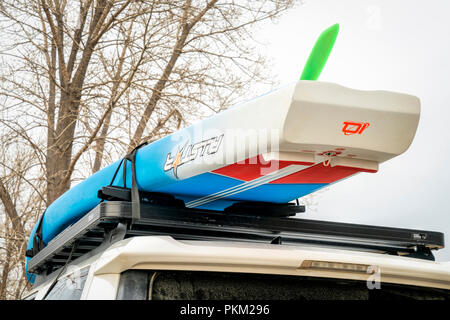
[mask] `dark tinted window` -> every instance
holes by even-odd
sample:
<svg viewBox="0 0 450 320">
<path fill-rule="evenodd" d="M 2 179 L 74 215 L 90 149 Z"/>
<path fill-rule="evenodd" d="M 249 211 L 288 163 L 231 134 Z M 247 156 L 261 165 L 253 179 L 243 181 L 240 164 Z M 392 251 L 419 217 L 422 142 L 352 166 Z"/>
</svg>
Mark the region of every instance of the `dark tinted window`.
<svg viewBox="0 0 450 320">
<path fill-rule="evenodd" d="M 434 299 L 443 300 L 448 300 L 450 291 L 420 287 L 382 283 L 380 289 L 369 290 L 365 281 L 360 281 L 294 276 L 236 273 L 173 271 L 145 271 L 133 270 L 122 273 L 119 291 L 117 298 L 130 300 L 137 299 L 172 300 L 250 300 L 256 299 L 283 300 L 399 300 L 411 299 L 424 300 Z"/>
<path fill-rule="evenodd" d="M 75 272 L 58 280 L 53 288 L 49 292 L 44 300 L 80 300 L 87 277 L 89 269 L 88 267 L 82 269 L 78 272 Z"/>
<path fill-rule="evenodd" d="M 148 300 L 148 281 L 149 273 L 148 271 L 134 270 L 129 270 L 122 273 L 121 276 L 117 296 L 117 300 Z"/>
</svg>

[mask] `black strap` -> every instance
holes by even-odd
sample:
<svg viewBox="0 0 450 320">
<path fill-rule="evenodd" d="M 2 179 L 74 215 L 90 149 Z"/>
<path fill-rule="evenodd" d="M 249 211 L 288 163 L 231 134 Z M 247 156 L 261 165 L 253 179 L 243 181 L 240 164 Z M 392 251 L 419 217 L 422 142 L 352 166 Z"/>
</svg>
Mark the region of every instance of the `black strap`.
<svg viewBox="0 0 450 320">
<path fill-rule="evenodd" d="M 75 241 L 73 245 L 67 260 L 66 259 L 66 263 L 61 267 L 60 271 L 55 278 L 51 284 L 48 288 L 45 294 L 42 299 L 43 300 L 45 300 L 52 289 L 53 289 L 57 282 L 60 277 L 66 269 L 68 264 L 69 264 L 72 259 L 73 254 L 76 250 L 78 246 L 79 241 Z"/>
<path fill-rule="evenodd" d="M 119 170 L 121 165 L 123 164 L 123 187 L 126 188 L 126 161 L 130 161 L 132 169 L 132 183 L 131 192 L 132 214 L 132 224 L 137 220 L 139 220 L 141 215 L 140 206 L 140 197 L 136 179 L 136 168 L 135 161 L 137 152 L 139 148 L 148 144 L 148 142 L 144 142 L 136 147 L 127 155 L 121 160 L 115 172 L 109 185 L 111 186 L 115 179 Z M 26 251 L 26 256 L 31 258 L 35 256 L 44 247 L 42 231 L 42 227 L 45 211 L 40 220 L 33 239 L 33 248 Z M 100 201 L 103 202 L 104 198 Z"/>
<path fill-rule="evenodd" d="M 110 182 L 109 186 L 112 186 L 113 183 L 121 166 L 124 161 L 124 158 L 122 158 Z M 124 181 L 124 185 L 125 187 L 125 183 Z"/>
<path fill-rule="evenodd" d="M 117 167 L 109 184 L 109 186 L 112 186 L 113 183 L 121 166 L 124 161 L 124 158 L 122 158 Z M 102 197 L 100 202 L 102 202 L 106 199 L 103 198 Z M 126 184 L 126 180 L 124 180 L 124 188 Z M 100 190 L 99 191 L 100 193 Z"/>
<path fill-rule="evenodd" d="M 129 154 L 124 158 L 131 162 L 132 170 L 132 182 L 131 193 L 132 215 L 132 225 L 136 221 L 140 219 L 141 215 L 140 206 L 140 199 L 139 192 L 136 179 L 136 167 L 135 162 L 138 149 L 143 146 L 148 144 L 148 142 L 144 142 L 133 149 L 130 154 Z M 124 187 L 126 183 L 126 167 L 124 164 L 123 176 L 124 174 Z"/>
<path fill-rule="evenodd" d="M 122 159 L 117 168 L 110 183 L 110 187 L 111 186 L 116 177 L 120 167 L 123 162 L 123 187 L 126 188 L 126 179 L 127 161 L 130 161 L 131 165 L 132 177 L 131 196 L 132 214 L 132 225 L 136 221 L 140 219 L 141 214 L 140 207 L 140 197 L 136 177 L 136 166 L 135 162 L 138 149 L 148 144 L 148 142 L 144 142 L 136 147 L 128 154 Z"/>
<path fill-rule="evenodd" d="M 31 258 L 35 256 L 44 246 L 43 240 L 42 229 L 43 222 L 44 216 L 46 211 L 45 210 L 40 219 L 36 230 L 33 239 L 33 245 L 32 249 L 26 250 L 26 256 Z"/>
</svg>

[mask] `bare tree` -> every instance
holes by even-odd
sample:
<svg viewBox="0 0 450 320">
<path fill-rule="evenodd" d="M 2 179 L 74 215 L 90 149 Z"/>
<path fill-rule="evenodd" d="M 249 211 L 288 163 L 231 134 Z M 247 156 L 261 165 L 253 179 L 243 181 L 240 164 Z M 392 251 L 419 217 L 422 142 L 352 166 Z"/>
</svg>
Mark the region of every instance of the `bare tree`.
<svg viewBox="0 0 450 320">
<path fill-rule="evenodd" d="M 2 0 L 0 4 L 1 37 L 5 40 L 0 51 L 0 96 L 2 100 L 0 124 L 24 149 L 14 151 L 20 154 L 24 151 L 33 167 L 21 176 L 8 166 L 8 158 L 15 153 L 11 149 L 0 164 L 4 171 L 0 179 L 0 196 L 7 219 L 3 223 L 20 232 L 22 239 L 29 231 L 25 226 L 28 218 L 37 219 L 22 205 L 18 207 L 14 197 L 20 197 L 22 191 L 13 190 L 18 183 L 37 199 L 47 206 L 68 189 L 74 180 L 82 179 L 101 168 L 143 141 L 153 141 L 193 121 L 229 107 L 239 96 L 248 92 L 251 82 L 271 82 L 264 67 L 264 57 L 257 52 L 252 34 L 259 23 L 277 18 L 294 4 L 292 0 L 66 0 Z M 18 180 L 12 184 L 12 175 Z"/>
<path fill-rule="evenodd" d="M 32 151 L 17 133 L 8 133 L 2 131 L 0 141 L 0 182 L 0 197 L 4 211 L 0 216 L 0 262 L 0 299 L 19 298 L 24 289 L 28 288 L 28 284 L 23 276 L 25 272 L 25 263 L 24 258 L 28 233 L 37 217 L 44 207 L 45 201 L 43 196 L 44 184 L 35 170 L 40 170 L 40 165 Z"/>
</svg>

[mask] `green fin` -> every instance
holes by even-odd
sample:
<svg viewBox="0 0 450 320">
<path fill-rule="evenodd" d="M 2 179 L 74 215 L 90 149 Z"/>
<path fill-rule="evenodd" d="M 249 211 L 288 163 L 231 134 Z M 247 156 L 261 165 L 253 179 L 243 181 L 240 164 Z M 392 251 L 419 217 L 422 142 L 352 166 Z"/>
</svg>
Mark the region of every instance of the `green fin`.
<svg viewBox="0 0 450 320">
<path fill-rule="evenodd" d="M 322 32 L 315 44 L 309 56 L 301 75 L 300 80 L 317 80 L 320 75 L 323 68 L 326 63 L 335 42 L 339 29 L 339 24 L 335 24 Z"/>
</svg>

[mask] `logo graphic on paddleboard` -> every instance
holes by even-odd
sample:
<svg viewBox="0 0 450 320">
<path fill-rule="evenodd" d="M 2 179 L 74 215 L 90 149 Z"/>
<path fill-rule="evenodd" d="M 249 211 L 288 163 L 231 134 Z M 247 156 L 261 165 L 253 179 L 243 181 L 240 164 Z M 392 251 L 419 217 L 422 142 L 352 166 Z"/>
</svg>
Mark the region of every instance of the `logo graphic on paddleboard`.
<svg viewBox="0 0 450 320">
<path fill-rule="evenodd" d="M 370 126 L 370 123 L 366 122 L 354 122 L 347 121 L 343 122 L 344 125 L 342 131 L 345 135 L 362 134 L 362 133 L 366 128 Z"/>
<path fill-rule="evenodd" d="M 164 171 L 174 170 L 172 171 L 177 179 L 179 179 L 177 171 L 179 167 L 185 164 L 193 161 L 197 158 L 203 157 L 207 155 L 213 155 L 218 151 L 220 146 L 223 139 L 224 134 L 222 134 L 194 144 L 190 144 L 187 141 L 182 148 L 178 147 L 178 151 L 172 157 L 172 153 L 168 153 L 166 159 L 164 166 Z"/>
</svg>

